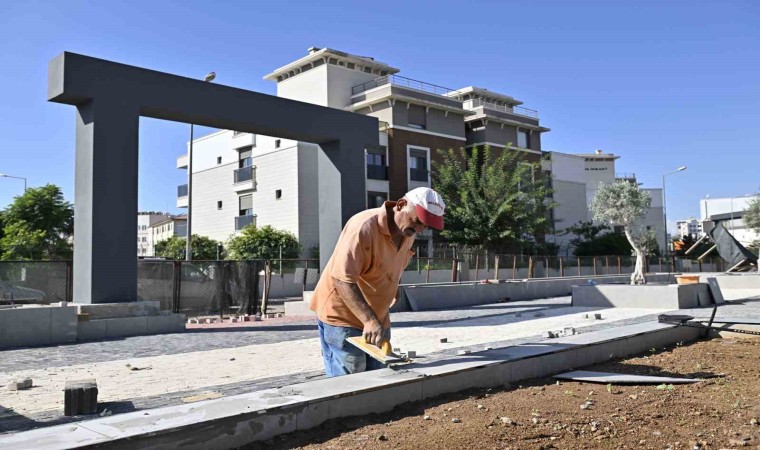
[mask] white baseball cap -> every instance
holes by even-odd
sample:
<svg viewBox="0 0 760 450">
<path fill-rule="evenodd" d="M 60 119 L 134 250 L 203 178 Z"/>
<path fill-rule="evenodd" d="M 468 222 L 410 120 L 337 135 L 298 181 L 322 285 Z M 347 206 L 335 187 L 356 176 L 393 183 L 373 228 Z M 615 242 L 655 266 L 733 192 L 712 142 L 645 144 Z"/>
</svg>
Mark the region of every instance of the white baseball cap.
<svg viewBox="0 0 760 450">
<path fill-rule="evenodd" d="M 418 218 L 425 226 L 439 230 L 443 230 L 444 226 L 444 222 L 443 218 L 445 209 L 445 204 L 441 196 L 435 191 L 426 187 L 419 187 L 410 191 L 404 196 L 411 204 L 415 205 Z"/>
</svg>

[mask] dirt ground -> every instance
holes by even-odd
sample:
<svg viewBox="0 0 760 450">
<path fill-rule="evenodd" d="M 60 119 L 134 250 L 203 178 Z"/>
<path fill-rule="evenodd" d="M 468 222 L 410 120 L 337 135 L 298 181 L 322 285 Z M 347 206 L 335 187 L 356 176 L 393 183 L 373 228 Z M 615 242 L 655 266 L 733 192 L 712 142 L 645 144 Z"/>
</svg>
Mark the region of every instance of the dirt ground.
<svg viewBox="0 0 760 450">
<path fill-rule="evenodd" d="M 735 336 L 651 351 L 637 357 L 604 363 L 585 369 L 620 373 L 707 378 L 697 384 L 666 386 L 615 386 L 554 380 L 550 378 L 530 380 L 521 384 L 494 389 L 479 389 L 403 405 L 388 413 L 330 421 L 315 429 L 284 435 L 252 448 L 357 449 L 462 449 L 467 448 L 528 449 L 689 449 L 760 448 L 760 338 Z"/>
</svg>

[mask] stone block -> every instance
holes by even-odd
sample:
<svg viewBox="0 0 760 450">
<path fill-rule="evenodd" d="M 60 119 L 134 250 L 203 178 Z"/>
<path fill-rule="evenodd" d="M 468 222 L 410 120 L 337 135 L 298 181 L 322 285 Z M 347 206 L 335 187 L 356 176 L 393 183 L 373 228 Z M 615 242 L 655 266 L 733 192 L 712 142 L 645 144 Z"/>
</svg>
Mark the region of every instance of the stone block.
<svg viewBox="0 0 760 450">
<path fill-rule="evenodd" d="M 508 382 L 511 378 L 511 365 L 501 363 L 488 365 L 469 370 L 444 374 L 438 376 L 425 378 L 423 382 L 423 397 L 425 399 L 448 393 L 458 392 L 462 390 L 473 388 L 487 388 L 501 386 Z"/>
<path fill-rule="evenodd" d="M 71 416 L 87 414 L 95 414 L 97 411 L 97 405 L 98 389 L 95 379 L 85 379 L 87 380 L 66 381 L 64 392 L 64 416 Z"/>
<path fill-rule="evenodd" d="M 33 380 L 30 378 L 21 378 L 23 379 L 18 379 L 11 382 L 7 385 L 7 390 L 12 391 L 22 390 L 26 390 L 32 388 L 33 384 Z"/>
</svg>

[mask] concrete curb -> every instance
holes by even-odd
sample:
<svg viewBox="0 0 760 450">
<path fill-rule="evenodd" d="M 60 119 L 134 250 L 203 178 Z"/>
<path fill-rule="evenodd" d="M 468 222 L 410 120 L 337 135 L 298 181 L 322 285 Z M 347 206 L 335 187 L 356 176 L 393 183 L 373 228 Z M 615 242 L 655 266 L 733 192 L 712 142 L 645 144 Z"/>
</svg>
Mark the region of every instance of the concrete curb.
<svg viewBox="0 0 760 450">
<path fill-rule="evenodd" d="M 388 411 L 401 404 L 477 387 L 494 387 L 527 379 L 545 376 L 611 359 L 639 353 L 651 349 L 696 339 L 700 333 L 698 329 L 648 322 L 487 351 L 429 363 L 412 364 L 395 369 L 385 369 L 338 378 L 318 380 L 300 384 L 189 404 L 135 412 L 13 434 L 0 438 L 0 449 L 68 449 L 95 446 L 102 448 L 234 448 L 251 442 L 267 440 L 277 435 L 315 427 L 330 419 Z"/>
</svg>

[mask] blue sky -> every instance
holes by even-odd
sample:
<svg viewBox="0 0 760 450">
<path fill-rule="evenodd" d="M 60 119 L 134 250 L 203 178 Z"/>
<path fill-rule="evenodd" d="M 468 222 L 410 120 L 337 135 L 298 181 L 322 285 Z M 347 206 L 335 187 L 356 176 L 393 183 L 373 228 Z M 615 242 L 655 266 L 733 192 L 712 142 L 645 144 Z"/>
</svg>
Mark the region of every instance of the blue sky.
<svg viewBox="0 0 760 450">
<path fill-rule="evenodd" d="M 697 215 L 700 197 L 740 196 L 759 190 L 760 182 L 760 1 L 583 1 L 363 2 L 137 1 L 98 1 L 5 2 L 0 19 L 0 52 L 3 56 L 0 84 L 0 173 L 28 178 L 30 186 L 56 183 L 73 202 L 75 108 L 46 102 L 47 62 L 64 50 L 191 77 L 201 77 L 216 70 L 218 83 L 274 94 L 276 85 L 260 78 L 273 69 L 303 56 L 309 46 L 328 47 L 373 57 L 401 69 L 401 75 L 452 88 L 475 85 L 514 96 L 539 112 L 542 124 L 552 129 L 543 139 L 543 149 L 574 153 L 600 149 L 620 155 L 618 172 L 635 172 L 646 187 L 660 187 L 662 174 L 685 164 L 689 170 L 668 177 L 668 221 Z M 140 210 L 175 210 L 176 186 L 184 182 L 183 173 L 175 168 L 175 157 L 184 151 L 188 125 L 142 118 L 140 136 Z M 0 178 L 0 209 L 24 189 L 20 180 Z"/>
</svg>

